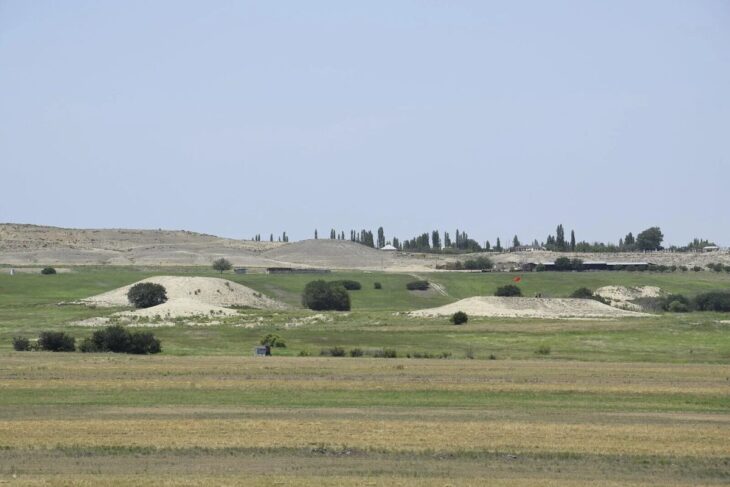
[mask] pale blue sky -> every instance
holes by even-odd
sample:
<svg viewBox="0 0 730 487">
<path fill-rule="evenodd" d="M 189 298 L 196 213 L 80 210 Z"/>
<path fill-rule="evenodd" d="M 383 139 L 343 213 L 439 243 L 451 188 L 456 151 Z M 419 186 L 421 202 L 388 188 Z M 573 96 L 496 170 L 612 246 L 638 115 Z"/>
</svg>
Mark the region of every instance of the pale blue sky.
<svg viewBox="0 0 730 487">
<path fill-rule="evenodd" d="M 385 227 L 387 236 L 409 237 L 421 231 L 465 229 L 477 240 L 545 238 L 561 222 L 580 239 L 616 241 L 621 235 L 659 224 L 670 243 L 682 244 L 697 235 L 730 245 L 730 2 L 721 1 L 501 2 L 473 1 L 262 2 L 186 1 L 0 1 L 0 221 L 79 227 L 120 227 L 188 229 L 238 238 L 286 230 L 293 239 L 310 238 L 315 227 L 325 236 L 333 225 L 338 229 Z"/>
</svg>

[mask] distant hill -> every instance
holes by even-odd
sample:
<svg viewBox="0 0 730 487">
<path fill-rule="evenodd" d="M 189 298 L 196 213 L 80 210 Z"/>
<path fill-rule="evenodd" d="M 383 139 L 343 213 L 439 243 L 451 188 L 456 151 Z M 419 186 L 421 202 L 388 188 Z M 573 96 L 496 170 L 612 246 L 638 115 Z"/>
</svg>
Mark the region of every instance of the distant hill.
<svg viewBox="0 0 730 487">
<path fill-rule="evenodd" d="M 215 258 L 226 257 L 236 266 L 253 267 L 311 267 L 337 269 L 383 270 L 406 272 L 422 272 L 435 269 L 438 264 L 485 254 L 449 255 L 381 251 L 350 241 L 323 239 L 287 243 L 238 240 L 181 230 L 83 229 L 74 229 L 22 224 L 0 224 L 0 264 L 13 266 L 32 265 L 210 265 Z M 717 262 L 730 264 L 730 253 L 658 253 L 576 254 L 539 251 L 492 254 L 486 254 L 495 262 L 497 269 L 509 269 L 525 262 L 548 262 L 562 256 L 590 261 L 646 261 L 657 264 L 694 266 Z"/>
</svg>

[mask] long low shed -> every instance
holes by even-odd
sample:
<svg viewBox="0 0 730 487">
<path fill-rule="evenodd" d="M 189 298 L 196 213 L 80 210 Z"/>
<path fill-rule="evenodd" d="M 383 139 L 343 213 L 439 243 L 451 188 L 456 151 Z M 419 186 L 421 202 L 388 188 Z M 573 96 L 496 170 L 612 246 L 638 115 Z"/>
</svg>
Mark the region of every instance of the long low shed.
<svg viewBox="0 0 730 487">
<path fill-rule="evenodd" d="M 653 264 L 646 262 L 610 262 L 584 261 L 582 265 L 583 270 L 589 271 L 592 270 L 625 270 L 629 269 L 636 270 L 646 270 Z M 546 271 L 555 271 L 555 262 L 531 262 L 523 265 L 523 270 L 528 271 L 536 271 L 539 265 Z"/>
</svg>

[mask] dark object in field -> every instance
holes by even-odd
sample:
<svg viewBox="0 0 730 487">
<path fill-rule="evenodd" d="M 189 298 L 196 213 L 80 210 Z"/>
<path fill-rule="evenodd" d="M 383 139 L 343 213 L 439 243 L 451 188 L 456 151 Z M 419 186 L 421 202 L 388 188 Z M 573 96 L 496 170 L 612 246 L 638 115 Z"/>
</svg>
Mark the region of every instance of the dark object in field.
<svg viewBox="0 0 730 487">
<path fill-rule="evenodd" d="M 730 312 L 730 292 L 709 292 L 705 293 L 699 294 L 695 297 L 695 306 L 697 310 L 702 311 Z"/>
<path fill-rule="evenodd" d="M 57 273 L 55 268 L 51 267 L 46 267 L 41 270 L 41 274 L 46 275 L 52 275 Z"/>
<path fill-rule="evenodd" d="M 280 348 L 286 348 L 286 344 L 284 340 L 277 334 L 268 334 L 260 340 L 260 344 L 266 346 Z"/>
<path fill-rule="evenodd" d="M 305 287 L 302 297 L 302 304 L 309 309 L 320 311 L 330 310 L 341 311 L 349 311 L 351 307 L 350 296 L 346 289 L 340 284 L 332 283 L 328 283 L 323 280 L 310 281 Z"/>
<path fill-rule="evenodd" d="M 85 353 L 94 352 L 105 352 L 138 354 L 155 354 L 161 352 L 161 342 L 152 333 L 146 332 L 130 332 L 121 325 L 113 325 L 100 330 L 95 331 L 92 336 L 83 340 L 80 347 L 80 351 Z"/>
<path fill-rule="evenodd" d="M 330 284 L 335 285 L 340 285 L 347 290 L 359 290 L 363 287 L 360 282 L 352 280 L 339 280 L 335 281 L 331 281 Z"/>
<path fill-rule="evenodd" d="M 411 291 L 415 290 L 424 291 L 429 289 L 430 285 L 428 281 L 422 280 L 416 280 L 418 281 L 413 281 L 406 284 L 406 288 Z"/>
<path fill-rule="evenodd" d="M 75 351 L 75 338 L 63 332 L 46 331 L 40 333 L 38 341 L 38 348 L 43 351 L 62 352 L 71 352 Z"/>
<path fill-rule="evenodd" d="M 161 304 L 167 301 L 167 297 L 165 288 L 162 285 L 154 283 L 147 282 L 136 284 L 129 289 L 127 296 L 130 303 L 136 308 L 147 308 Z"/>
<path fill-rule="evenodd" d="M 374 282 L 374 289 L 378 290 L 382 289 L 382 284 L 379 282 Z"/>
<path fill-rule="evenodd" d="M 457 325 L 465 324 L 468 320 L 468 316 L 465 312 L 461 311 L 457 311 L 457 312 L 453 314 L 450 320 L 452 324 Z"/>
<path fill-rule="evenodd" d="M 512 284 L 507 284 L 509 285 L 502 286 L 498 288 L 495 293 L 495 296 L 506 297 L 518 297 L 522 295 L 521 289 L 517 286 Z"/>
<path fill-rule="evenodd" d="M 14 350 L 17 351 L 30 351 L 31 347 L 30 340 L 24 337 L 13 337 L 12 341 Z"/>
</svg>

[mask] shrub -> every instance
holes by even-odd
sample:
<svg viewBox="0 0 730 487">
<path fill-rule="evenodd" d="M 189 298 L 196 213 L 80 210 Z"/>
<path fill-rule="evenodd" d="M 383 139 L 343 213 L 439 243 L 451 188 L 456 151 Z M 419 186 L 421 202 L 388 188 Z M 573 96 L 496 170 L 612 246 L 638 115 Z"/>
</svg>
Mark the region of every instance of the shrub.
<svg viewBox="0 0 730 487">
<path fill-rule="evenodd" d="M 40 333 L 38 341 L 38 346 L 40 350 L 58 352 L 71 352 L 75 351 L 75 338 L 63 332 L 44 331 Z"/>
<path fill-rule="evenodd" d="M 232 266 L 231 262 L 224 258 L 220 258 L 213 261 L 212 265 L 213 269 L 218 271 L 222 274 L 225 271 L 229 270 L 233 267 Z"/>
<path fill-rule="evenodd" d="M 661 299 L 661 309 L 665 311 L 680 312 L 685 312 L 689 311 L 691 306 L 691 302 L 688 298 L 683 295 L 679 294 L 671 294 Z M 675 309 L 670 309 L 670 305 L 675 302 L 684 305 L 685 309 L 681 311 L 677 308 L 677 305 L 674 306 Z"/>
<path fill-rule="evenodd" d="M 493 268 L 493 262 L 487 257 L 480 256 L 475 259 L 467 259 L 463 265 L 465 269 L 472 270 L 489 270 Z"/>
<path fill-rule="evenodd" d="M 319 352 L 321 356 L 344 357 L 345 355 L 345 349 L 340 347 L 334 347 L 327 349 L 323 349 Z"/>
<path fill-rule="evenodd" d="M 46 275 L 52 275 L 57 273 L 55 268 L 51 267 L 45 267 L 41 270 L 41 274 Z"/>
<path fill-rule="evenodd" d="M 546 345 L 542 345 L 538 347 L 538 348 L 535 352 L 535 354 L 542 355 L 549 355 L 551 352 L 551 348 Z"/>
<path fill-rule="evenodd" d="M 688 312 L 690 308 L 686 304 L 676 300 L 675 301 L 671 301 L 667 306 L 667 311 L 675 313 L 679 313 Z"/>
<path fill-rule="evenodd" d="M 695 306 L 698 310 L 705 311 L 730 312 L 730 292 L 709 292 L 700 294 L 695 297 Z"/>
<path fill-rule="evenodd" d="M 679 270 L 683 272 L 687 272 L 689 269 L 688 267 L 684 265 L 680 265 L 679 268 Z"/>
<path fill-rule="evenodd" d="M 278 348 L 286 348 L 286 344 L 284 340 L 280 336 L 276 334 L 268 334 L 260 340 L 260 344 L 265 346 L 267 345 L 271 347 Z"/>
<path fill-rule="evenodd" d="M 306 357 L 311 356 L 311 353 L 307 350 L 301 350 L 298 355 L 298 356 L 302 357 Z"/>
<path fill-rule="evenodd" d="M 508 297 L 517 297 L 522 296 L 521 290 L 518 286 L 511 284 L 499 287 L 498 287 L 495 293 L 495 296 Z"/>
<path fill-rule="evenodd" d="M 346 289 L 340 285 L 325 282 L 324 280 L 310 281 L 305 287 L 302 297 L 302 304 L 310 309 L 320 311 L 330 310 L 343 311 L 349 311 L 351 308 L 350 296 Z"/>
<path fill-rule="evenodd" d="M 412 291 L 416 290 L 423 291 L 428 290 L 430 286 L 429 282 L 424 280 L 418 280 L 416 281 L 412 281 L 406 284 L 407 289 Z"/>
<path fill-rule="evenodd" d="M 361 348 L 355 348 L 350 350 L 349 355 L 352 357 L 362 357 L 364 354 Z"/>
<path fill-rule="evenodd" d="M 13 337 L 12 341 L 13 347 L 15 351 L 29 351 L 31 348 L 30 339 L 23 337 Z"/>
<path fill-rule="evenodd" d="M 382 284 L 379 282 L 375 282 L 374 285 L 374 289 L 378 290 L 382 289 Z"/>
<path fill-rule="evenodd" d="M 490 354 L 488 357 L 489 360 L 496 360 L 497 358 L 495 354 Z"/>
<path fill-rule="evenodd" d="M 85 353 L 96 352 L 130 353 L 131 354 L 153 354 L 162 352 L 161 343 L 152 333 L 146 332 L 130 332 L 121 325 L 113 325 L 103 329 L 95 331 L 92 336 L 82 341 L 80 347 L 80 351 Z"/>
<path fill-rule="evenodd" d="M 154 354 L 162 352 L 160 340 L 155 337 L 152 333 L 146 332 L 134 332 L 130 334 L 130 347 L 127 353 L 134 354 Z"/>
<path fill-rule="evenodd" d="M 461 311 L 457 311 L 457 312 L 453 314 L 450 320 L 452 324 L 457 325 L 465 324 L 468 320 L 468 316 L 465 312 Z"/>
<path fill-rule="evenodd" d="M 386 358 L 397 358 L 397 351 L 394 349 L 384 349 L 383 352 L 383 357 Z"/>
<path fill-rule="evenodd" d="M 339 280 L 337 281 L 332 281 L 328 284 L 333 285 L 339 285 L 343 287 L 347 290 L 360 290 L 362 287 L 360 282 L 352 280 Z"/>
<path fill-rule="evenodd" d="M 571 298 L 582 299 L 591 299 L 595 296 L 594 295 L 593 291 L 586 287 L 582 287 L 574 291 L 570 296 Z"/>
<path fill-rule="evenodd" d="M 692 267 L 692 271 L 697 272 L 703 271 L 701 270 L 703 269 L 699 266 L 696 265 Z"/>
<path fill-rule="evenodd" d="M 535 269 L 537 273 L 538 272 L 544 272 L 546 269 L 545 265 L 541 263 L 537 265 Z"/>
<path fill-rule="evenodd" d="M 167 301 L 167 297 L 165 288 L 159 284 L 149 282 L 137 283 L 129 289 L 127 296 L 130 303 L 136 308 L 147 308 L 161 304 Z"/>
</svg>

